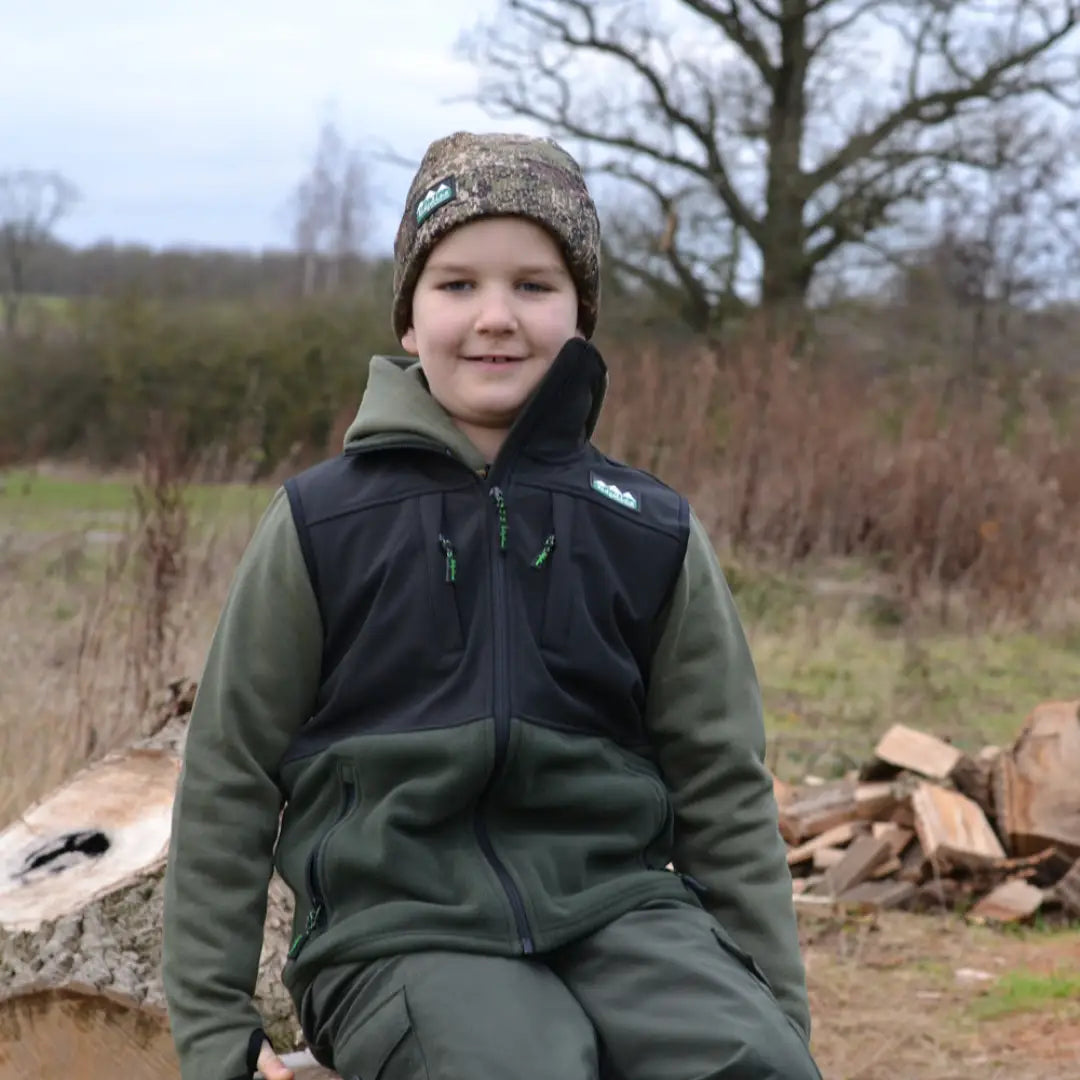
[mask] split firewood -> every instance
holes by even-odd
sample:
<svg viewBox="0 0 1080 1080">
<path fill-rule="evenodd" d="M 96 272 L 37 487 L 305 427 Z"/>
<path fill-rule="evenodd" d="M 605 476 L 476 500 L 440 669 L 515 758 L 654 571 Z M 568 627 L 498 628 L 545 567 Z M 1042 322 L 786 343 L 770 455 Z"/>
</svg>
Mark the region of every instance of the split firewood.
<svg viewBox="0 0 1080 1080">
<path fill-rule="evenodd" d="M 818 871 L 827 871 L 842 861 L 846 853 L 843 848 L 831 847 L 821 847 L 813 853 L 813 870 Z"/>
<path fill-rule="evenodd" d="M 850 781 L 844 780 L 811 789 L 798 791 L 793 799 L 780 809 L 780 830 L 785 840 L 790 844 L 799 844 L 831 828 L 857 820 L 858 814 L 855 798 L 855 785 Z"/>
<path fill-rule="evenodd" d="M 917 892 L 917 886 L 910 882 L 892 880 L 888 881 L 867 881 L 853 887 L 841 895 L 837 900 L 846 906 L 854 906 L 867 910 L 885 910 L 903 907 L 910 902 Z"/>
<path fill-rule="evenodd" d="M 869 879 L 875 869 L 890 858 L 892 854 L 888 841 L 874 838 L 870 835 L 864 835 L 857 838 L 847 850 L 843 859 L 826 872 L 823 888 L 834 896 L 839 896 L 855 886 Z"/>
<path fill-rule="evenodd" d="M 1014 745 L 997 759 L 994 770 L 994 797 L 998 823 L 1011 851 L 1018 855 L 1032 854 L 1053 845 L 1072 857 L 1080 856 L 1080 701 L 1045 703 L 1036 708 L 1026 721 Z"/>
<path fill-rule="evenodd" d="M 901 860 L 894 855 L 890 854 L 888 858 L 875 867 L 868 878 L 875 881 L 891 877 L 898 873 L 902 866 Z"/>
<path fill-rule="evenodd" d="M 1006 923 L 1017 922 L 1027 919 L 1034 915 L 1042 905 L 1045 896 L 1042 890 L 1019 878 L 1012 878 L 999 885 L 976 904 L 969 914 L 969 918 L 978 921 L 989 921 Z"/>
<path fill-rule="evenodd" d="M 965 756 L 962 751 L 936 737 L 900 724 L 894 724 L 885 734 L 879 742 L 874 752 L 877 759 L 900 770 L 908 770 L 926 778 L 943 781 L 949 778 Z"/>
<path fill-rule="evenodd" d="M 902 800 L 893 784 L 889 782 L 858 783 L 855 792 L 856 811 L 860 819 L 869 820 L 879 820 L 888 818 L 899 806 Z"/>
<path fill-rule="evenodd" d="M 867 828 L 866 823 L 853 821 L 841 824 L 828 829 L 802 844 L 789 849 L 787 853 L 787 863 L 792 866 L 811 861 L 818 850 L 831 847 L 840 848 L 851 842 L 855 837 L 864 833 Z"/>
<path fill-rule="evenodd" d="M 882 838 L 888 840 L 894 856 L 900 857 L 914 837 L 914 831 L 891 822 L 875 822 L 872 827 L 872 835 L 876 838 Z"/>
<path fill-rule="evenodd" d="M 1005 852 L 982 811 L 977 804 L 960 793 L 924 782 L 912 796 L 916 830 L 923 850 L 939 874 L 957 866 L 975 868 L 1005 857 Z"/>
</svg>

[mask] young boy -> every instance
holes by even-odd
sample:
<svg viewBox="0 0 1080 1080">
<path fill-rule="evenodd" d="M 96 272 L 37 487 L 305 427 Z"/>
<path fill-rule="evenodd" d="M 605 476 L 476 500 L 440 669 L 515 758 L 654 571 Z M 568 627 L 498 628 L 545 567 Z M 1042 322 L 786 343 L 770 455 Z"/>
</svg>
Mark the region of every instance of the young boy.
<svg viewBox="0 0 1080 1080">
<path fill-rule="evenodd" d="M 376 358 L 343 454 L 288 481 L 272 502 L 240 566 L 208 658 L 191 722 L 175 816 L 166 895 L 164 977 L 184 1080 L 290 1076 L 264 1037 L 252 1003 L 269 875 L 274 865 L 296 895 L 296 937 L 283 973 L 314 1054 L 345 1077 L 366 1080 L 692 1080 L 811 1080 L 819 1075 L 808 1051 L 809 1019 L 788 874 L 767 770 L 758 685 L 742 629 L 707 537 L 682 497 L 651 477 L 606 458 L 589 443 L 607 385 L 604 363 L 591 344 L 599 296 L 599 223 L 577 163 L 551 140 L 460 133 L 432 144 L 411 187 L 395 246 L 394 330 L 417 363 Z"/>
</svg>

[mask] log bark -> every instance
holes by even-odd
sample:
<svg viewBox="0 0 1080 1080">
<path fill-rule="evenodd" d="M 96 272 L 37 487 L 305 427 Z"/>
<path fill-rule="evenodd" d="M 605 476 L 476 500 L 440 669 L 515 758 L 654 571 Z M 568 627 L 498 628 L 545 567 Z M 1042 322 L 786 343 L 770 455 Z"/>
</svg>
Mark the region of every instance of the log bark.
<svg viewBox="0 0 1080 1080">
<path fill-rule="evenodd" d="M 0 834 L 0 1080 L 120 1076 L 127 1080 L 168 1080 L 179 1075 L 168 1026 L 160 971 L 164 874 L 171 806 L 186 727 L 179 719 L 132 747 L 88 768 Z M 279 1054 L 299 1050 L 304 1044 L 293 1006 L 280 978 L 291 935 L 292 897 L 277 877 L 271 881 L 255 1003 Z M 85 1060 L 74 1068 L 76 1048 Z"/>
</svg>

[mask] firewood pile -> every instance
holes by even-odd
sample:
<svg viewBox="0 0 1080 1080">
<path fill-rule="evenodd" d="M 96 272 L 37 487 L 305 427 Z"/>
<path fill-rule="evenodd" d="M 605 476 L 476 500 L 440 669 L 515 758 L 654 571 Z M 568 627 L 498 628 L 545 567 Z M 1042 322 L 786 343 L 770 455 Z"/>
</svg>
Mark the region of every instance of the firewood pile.
<svg viewBox="0 0 1080 1080">
<path fill-rule="evenodd" d="M 1080 920 L 1080 701 L 1042 703 L 1025 721 L 1012 747 L 987 747 L 973 756 L 932 735 L 899 724 L 888 729 L 863 767 L 839 781 L 788 785 L 777 779 L 774 784 L 798 909 L 854 908 L 863 910 L 900 909 L 920 911 L 961 910 L 974 921 L 1020 922 L 1041 913 L 1067 920 Z"/>
</svg>

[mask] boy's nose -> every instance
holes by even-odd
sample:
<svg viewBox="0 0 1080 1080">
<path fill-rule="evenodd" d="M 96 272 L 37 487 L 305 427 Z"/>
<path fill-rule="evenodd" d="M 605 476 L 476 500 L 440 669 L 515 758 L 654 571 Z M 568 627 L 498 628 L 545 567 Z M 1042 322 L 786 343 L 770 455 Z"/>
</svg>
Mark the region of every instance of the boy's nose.
<svg viewBox="0 0 1080 1080">
<path fill-rule="evenodd" d="M 491 290 L 482 296 L 476 319 L 476 329 L 481 332 L 494 333 L 511 331 L 516 328 L 516 317 L 509 299 L 502 290 Z"/>
</svg>

